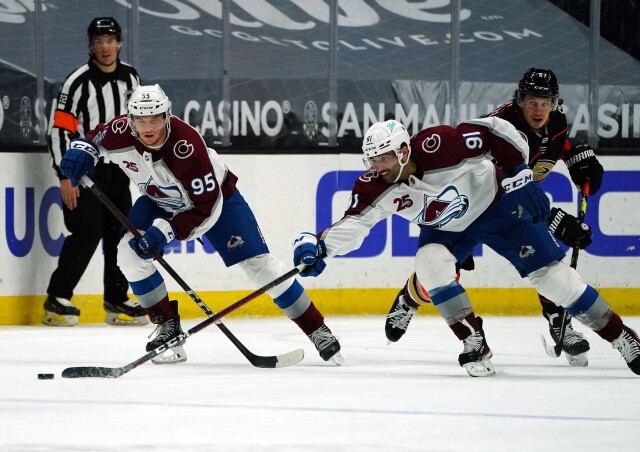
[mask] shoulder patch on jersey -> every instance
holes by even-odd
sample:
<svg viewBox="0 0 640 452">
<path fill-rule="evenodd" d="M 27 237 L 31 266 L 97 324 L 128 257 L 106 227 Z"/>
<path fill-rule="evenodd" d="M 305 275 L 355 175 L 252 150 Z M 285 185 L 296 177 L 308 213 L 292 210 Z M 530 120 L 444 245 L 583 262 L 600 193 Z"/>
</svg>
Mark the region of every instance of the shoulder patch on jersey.
<svg viewBox="0 0 640 452">
<path fill-rule="evenodd" d="M 441 142 L 441 136 L 435 133 L 423 140 L 421 147 L 423 151 L 427 153 L 435 153 L 439 149 Z"/>
<path fill-rule="evenodd" d="M 122 134 L 127 130 L 128 126 L 128 122 L 126 118 L 122 116 L 122 118 L 117 119 L 112 122 L 111 127 L 112 131 L 117 134 Z"/>
<path fill-rule="evenodd" d="M 189 157 L 193 154 L 195 149 L 194 145 L 190 143 L 185 140 L 180 140 L 175 143 L 173 150 L 176 157 L 180 159 L 185 159 Z"/>
</svg>

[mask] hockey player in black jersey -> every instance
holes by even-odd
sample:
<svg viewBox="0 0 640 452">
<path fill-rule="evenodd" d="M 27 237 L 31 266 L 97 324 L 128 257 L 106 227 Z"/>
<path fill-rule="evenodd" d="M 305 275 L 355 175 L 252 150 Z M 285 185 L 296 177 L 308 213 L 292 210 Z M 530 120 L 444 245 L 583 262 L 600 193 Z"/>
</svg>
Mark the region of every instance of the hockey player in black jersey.
<svg viewBox="0 0 640 452">
<path fill-rule="evenodd" d="M 587 195 L 593 195 L 599 190 L 604 172 L 592 148 L 584 144 L 572 145 L 567 138 L 567 120 L 562 108 L 562 101 L 559 97 L 559 88 L 556 76 L 551 70 L 530 68 L 522 77 L 511 101 L 502 105 L 488 115 L 505 119 L 516 127 L 527 139 L 529 147 L 529 165 L 533 172 L 534 181 L 539 183 L 549 175 L 559 160 L 563 160 L 567 166 L 572 180 L 579 189 L 589 180 L 590 191 Z M 385 322 L 385 332 L 389 341 L 396 342 L 404 335 L 413 316 L 420 306 L 431 301 L 413 273 L 397 295 Z M 547 222 L 555 237 L 569 247 L 585 248 L 592 242 L 590 227 L 562 209 L 553 208 Z M 582 334 L 574 330 L 569 317 L 562 346 L 568 361 L 572 366 L 588 366 L 587 352 L 591 347 Z M 556 342 L 559 338 L 564 309 L 539 294 L 543 316 L 548 320 L 550 333 Z M 474 265 L 472 256 L 464 262 L 458 264 L 458 269 L 473 270 Z"/>
</svg>

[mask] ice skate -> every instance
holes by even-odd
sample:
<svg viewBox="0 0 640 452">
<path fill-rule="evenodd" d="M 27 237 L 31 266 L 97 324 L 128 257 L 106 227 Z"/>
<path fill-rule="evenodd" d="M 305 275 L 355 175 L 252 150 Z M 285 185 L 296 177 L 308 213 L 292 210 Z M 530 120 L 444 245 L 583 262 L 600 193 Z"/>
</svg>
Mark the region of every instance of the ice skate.
<svg viewBox="0 0 640 452">
<path fill-rule="evenodd" d="M 158 325 L 152 334 L 156 333 L 154 339 L 147 343 L 146 350 L 151 351 L 156 349 L 169 341 L 178 342 L 174 345 L 172 344 L 166 351 L 152 359 L 153 364 L 175 364 L 187 361 L 187 356 L 182 345 L 184 344 L 185 340 L 179 338 L 183 333 L 180 323 L 179 315 Z"/>
<path fill-rule="evenodd" d="M 591 349 L 588 341 L 584 338 L 583 334 L 578 332 L 573 329 L 570 318 L 569 317 L 566 327 L 562 345 L 562 349 L 565 353 L 565 357 L 571 366 L 582 367 L 588 366 L 588 361 L 587 352 Z M 560 337 L 560 329 L 562 321 L 562 316 L 550 316 L 550 333 L 556 345 Z"/>
<path fill-rule="evenodd" d="M 106 312 L 105 323 L 113 325 L 145 325 L 149 323 L 149 320 L 143 308 L 137 303 L 128 299 L 121 303 L 113 303 L 106 301 L 104 302 L 103 306 Z"/>
<path fill-rule="evenodd" d="M 473 333 L 463 340 L 464 347 L 463 351 L 459 356 L 459 364 L 466 369 L 469 375 L 475 377 L 482 377 L 495 375 L 495 369 L 490 360 L 492 353 L 486 341 L 482 327 L 482 318 L 476 317 L 480 326 L 480 330 Z"/>
<path fill-rule="evenodd" d="M 617 349 L 625 360 L 629 368 L 636 374 L 640 375 L 640 339 L 635 331 L 623 325 L 623 330 L 618 338 L 611 342 L 613 348 Z"/>
<path fill-rule="evenodd" d="M 75 307 L 69 300 L 52 296 L 48 296 L 45 301 L 43 306 L 45 311 L 42 321 L 43 324 L 51 326 L 75 326 L 78 322 L 78 318 L 80 314 L 80 310 Z"/>
<path fill-rule="evenodd" d="M 398 341 L 406 332 L 409 324 L 413 316 L 418 310 L 418 308 L 410 306 L 406 301 L 403 287 L 398 294 L 386 318 L 385 325 L 385 333 L 389 343 Z"/>
<path fill-rule="evenodd" d="M 341 365 L 344 363 L 344 359 L 340 352 L 341 348 L 337 338 L 333 334 L 327 326 L 324 324 L 308 336 L 318 351 L 322 359 L 326 361 L 330 360 L 337 365 Z"/>
</svg>

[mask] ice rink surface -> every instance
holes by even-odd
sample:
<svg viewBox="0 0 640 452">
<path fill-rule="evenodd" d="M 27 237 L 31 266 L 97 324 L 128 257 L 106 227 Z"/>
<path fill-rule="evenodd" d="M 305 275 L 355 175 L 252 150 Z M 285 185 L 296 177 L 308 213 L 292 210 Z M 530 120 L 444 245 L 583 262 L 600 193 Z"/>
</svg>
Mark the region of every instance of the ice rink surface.
<svg viewBox="0 0 640 452">
<path fill-rule="evenodd" d="M 498 373 L 494 377 L 472 378 L 456 363 L 463 346 L 439 317 L 417 316 L 405 336 L 398 344 L 386 345 L 383 316 L 327 318 L 327 324 L 340 337 L 346 362 L 341 368 L 321 360 L 307 337 L 285 318 L 231 318 L 223 322 L 254 353 L 264 355 L 279 354 L 303 347 L 306 358 L 295 366 L 277 369 L 254 369 L 221 332 L 213 325 L 189 338 L 186 345 L 188 363 L 160 366 L 147 363 L 116 379 L 62 379 L 59 373 L 67 367 L 89 365 L 120 367 L 144 355 L 144 346 L 153 327 L 118 327 L 103 325 L 81 325 L 67 329 L 41 326 L 0 327 L 0 451 L 327 451 L 640 451 L 640 377 L 633 374 L 615 349 L 575 321 L 575 328 L 585 333 L 591 345 L 588 368 L 571 368 L 563 357 L 555 359 L 546 356 L 539 335 L 547 332 L 543 317 L 485 317 L 484 327 Z M 628 326 L 640 330 L 640 317 L 626 318 Z M 55 380 L 37 380 L 37 373 L 55 373 Z M 190 327 L 197 322 L 188 320 L 183 326 Z"/>
</svg>

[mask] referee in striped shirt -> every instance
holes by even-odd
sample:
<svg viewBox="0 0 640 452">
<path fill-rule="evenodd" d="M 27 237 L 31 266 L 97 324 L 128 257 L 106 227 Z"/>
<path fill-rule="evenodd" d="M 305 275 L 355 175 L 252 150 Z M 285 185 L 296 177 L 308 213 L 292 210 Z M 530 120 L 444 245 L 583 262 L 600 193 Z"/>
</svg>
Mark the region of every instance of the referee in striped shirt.
<svg viewBox="0 0 640 452">
<path fill-rule="evenodd" d="M 122 43 L 122 31 L 116 20 L 110 17 L 96 17 L 90 24 L 87 31 L 90 58 L 88 62 L 71 73 L 65 81 L 53 106 L 49 132 L 49 148 L 53 161 L 53 167 L 60 181 L 65 226 L 71 232 L 65 239 L 59 258 L 57 267 L 51 276 L 44 305 L 43 324 L 54 326 L 72 326 L 77 324 L 80 311 L 70 302 L 74 290 L 85 271 L 101 239 L 103 239 L 104 267 L 104 308 L 106 312 L 105 322 L 112 324 L 147 324 L 148 320 L 143 309 L 136 303 L 128 299 L 128 283 L 118 267 L 116 258 L 119 239 L 120 223 L 90 190 L 71 186 L 71 182 L 60 173 L 59 164 L 72 139 L 81 137 L 100 123 L 105 123 L 117 116 L 126 113 L 128 96 L 141 82 L 135 68 L 120 61 L 119 56 Z M 123 213 L 127 214 L 131 206 L 131 197 L 128 178 L 117 165 L 100 160 L 92 177 L 96 183 Z"/>
</svg>

